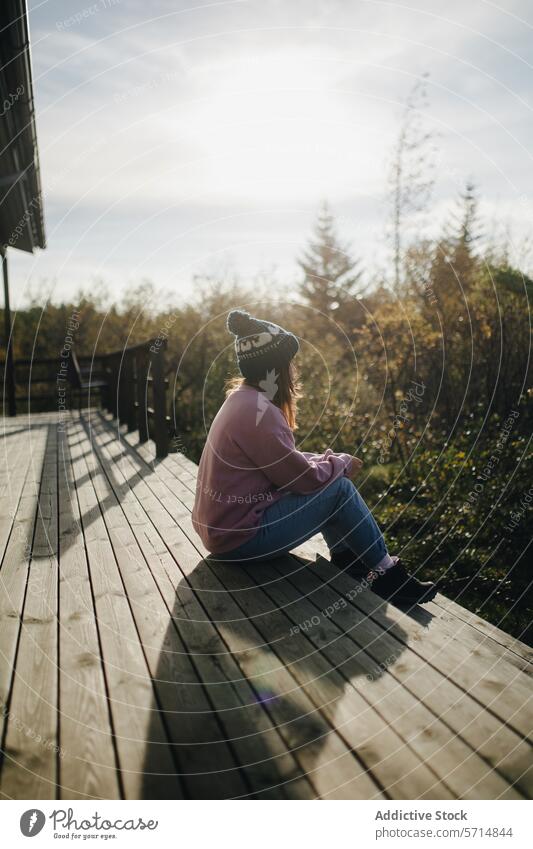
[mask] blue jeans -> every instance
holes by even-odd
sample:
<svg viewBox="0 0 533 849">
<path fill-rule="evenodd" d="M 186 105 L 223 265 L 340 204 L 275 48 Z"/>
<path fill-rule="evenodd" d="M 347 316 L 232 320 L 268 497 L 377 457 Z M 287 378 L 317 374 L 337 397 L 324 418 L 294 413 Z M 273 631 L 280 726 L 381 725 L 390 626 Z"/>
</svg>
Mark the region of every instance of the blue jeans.
<svg viewBox="0 0 533 849">
<path fill-rule="evenodd" d="M 268 559 L 289 551 L 318 533 L 322 533 L 331 553 L 349 549 L 361 560 L 366 568 L 373 569 L 387 555 L 387 549 L 381 532 L 369 509 L 352 482 L 346 477 L 341 477 L 317 492 L 306 495 L 288 494 L 268 507 L 263 514 L 259 529 L 253 537 L 231 551 L 213 556 L 218 560 L 241 561 L 256 561 Z"/>
</svg>

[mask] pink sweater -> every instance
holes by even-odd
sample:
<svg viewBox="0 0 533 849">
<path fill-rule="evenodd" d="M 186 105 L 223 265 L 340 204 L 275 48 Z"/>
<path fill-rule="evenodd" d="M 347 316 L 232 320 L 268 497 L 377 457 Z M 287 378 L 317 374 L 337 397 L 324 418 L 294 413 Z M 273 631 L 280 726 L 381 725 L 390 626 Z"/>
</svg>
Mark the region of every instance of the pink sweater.
<svg viewBox="0 0 533 849">
<path fill-rule="evenodd" d="M 297 451 L 293 434 L 279 408 L 267 399 L 266 394 L 244 383 L 226 399 L 212 423 L 200 461 L 194 508 L 192 514 L 193 525 L 207 550 L 214 554 L 231 551 L 255 535 L 263 513 L 270 505 L 288 493 L 308 494 L 319 490 L 341 476 L 350 474 L 352 462 L 350 455 L 343 453 L 335 454 L 329 449 L 321 455 Z"/>
</svg>

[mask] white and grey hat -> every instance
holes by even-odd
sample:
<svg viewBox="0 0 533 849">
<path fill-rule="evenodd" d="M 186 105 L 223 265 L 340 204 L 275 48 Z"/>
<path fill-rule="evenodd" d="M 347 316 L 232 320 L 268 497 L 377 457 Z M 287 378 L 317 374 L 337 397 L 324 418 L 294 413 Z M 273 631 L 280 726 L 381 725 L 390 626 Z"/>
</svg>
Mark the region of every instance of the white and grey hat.
<svg viewBox="0 0 533 849">
<path fill-rule="evenodd" d="M 271 322 L 252 317 L 248 312 L 241 310 L 234 310 L 229 313 L 227 320 L 227 329 L 235 335 L 235 350 L 240 371 L 244 377 L 252 380 L 264 378 L 267 371 L 290 362 L 299 349 L 299 343 L 297 338 L 294 334 Z"/>
</svg>

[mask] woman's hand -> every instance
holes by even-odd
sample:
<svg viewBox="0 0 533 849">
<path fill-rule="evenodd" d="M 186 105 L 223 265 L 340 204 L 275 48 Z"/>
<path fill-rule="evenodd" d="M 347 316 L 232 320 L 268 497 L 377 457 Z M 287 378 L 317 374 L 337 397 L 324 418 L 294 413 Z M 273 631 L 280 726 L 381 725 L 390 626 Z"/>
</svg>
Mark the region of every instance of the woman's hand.
<svg viewBox="0 0 533 849">
<path fill-rule="evenodd" d="M 358 475 L 363 466 L 363 461 L 353 455 L 352 460 L 352 464 L 351 471 L 348 477 L 353 481 Z"/>
</svg>

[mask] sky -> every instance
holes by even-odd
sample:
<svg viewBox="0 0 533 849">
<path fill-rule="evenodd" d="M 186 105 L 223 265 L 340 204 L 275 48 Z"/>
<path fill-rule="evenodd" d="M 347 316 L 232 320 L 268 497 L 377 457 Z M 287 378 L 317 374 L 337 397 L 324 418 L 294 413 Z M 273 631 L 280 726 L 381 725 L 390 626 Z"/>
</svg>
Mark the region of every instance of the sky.
<svg viewBox="0 0 533 849">
<path fill-rule="evenodd" d="M 326 198 L 338 219 L 339 231 L 361 261 L 368 279 L 386 265 L 387 175 L 406 97 L 418 79 L 429 73 L 423 124 L 434 136 L 437 149 L 434 195 L 416 226 L 431 235 L 447 217 L 466 179 L 478 186 L 484 229 L 507 231 L 517 251 L 530 230 L 533 205 L 531 142 L 533 135 L 533 7 L 528 1 L 448 0 L 233 0 L 217 2 L 154 0 L 29 0 L 38 137 L 44 194 L 47 249 L 31 255 L 10 251 L 15 306 L 21 306 L 30 295 L 71 300 L 79 288 L 92 289 L 102 280 L 116 299 L 147 278 L 175 299 L 194 297 L 194 276 L 209 275 L 225 279 L 236 273 L 246 283 L 263 274 L 282 290 L 291 289 L 299 278 L 295 259 L 308 239 L 319 204 Z"/>
</svg>

